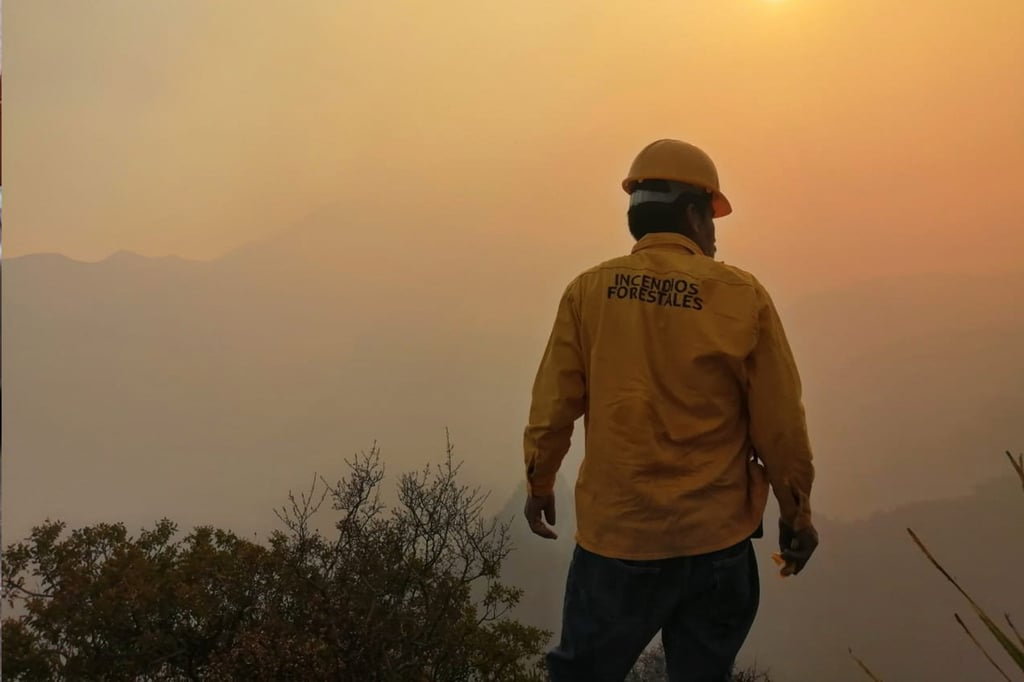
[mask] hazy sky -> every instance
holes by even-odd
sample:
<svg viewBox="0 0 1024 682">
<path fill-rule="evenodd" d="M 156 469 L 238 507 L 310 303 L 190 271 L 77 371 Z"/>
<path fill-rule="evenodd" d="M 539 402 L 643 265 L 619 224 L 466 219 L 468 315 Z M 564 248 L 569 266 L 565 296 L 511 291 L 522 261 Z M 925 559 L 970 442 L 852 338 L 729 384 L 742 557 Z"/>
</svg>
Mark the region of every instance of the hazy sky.
<svg viewBox="0 0 1024 682">
<path fill-rule="evenodd" d="M 246 526 L 275 522 L 261 496 L 272 487 L 277 505 L 294 479 L 302 486 L 317 467 L 380 437 L 387 458 L 412 442 L 440 448 L 441 424 L 452 425 L 456 442 L 499 504 L 522 475 L 520 436 L 533 376 L 562 286 L 582 269 L 630 249 L 621 181 L 637 151 L 658 137 L 684 138 L 711 153 L 736 213 L 718 222 L 719 257 L 755 272 L 789 313 L 799 298 L 819 298 L 810 309 L 820 324 L 790 327 L 805 375 L 820 480 L 815 506 L 822 516 L 850 517 L 957 489 L 957 471 L 1008 471 L 1000 455 L 986 440 L 1021 433 L 1009 394 L 1021 364 L 999 363 L 1016 337 L 990 323 L 984 342 L 950 321 L 956 335 L 931 345 L 918 319 L 951 319 L 977 299 L 985 322 L 1019 319 L 1007 300 L 1024 301 L 1024 278 L 996 277 L 999 296 L 955 297 L 960 309 L 935 296 L 936 316 L 909 316 L 901 329 L 882 323 L 833 345 L 824 331 L 867 318 L 874 301 L 892 295 L 887 276 L 923 273 L 965 274 L 1023 269 L 1024 224 L 1024 0 L 439 0 L 3 0 L 3 255 L 8 261 L 6 306 L 20 300 L 3 364 L 19 387 L 4 404 L 7 449 L 29 454 L 5 463 L 5 536 L 17 537 L 48 514 L 71 521 L 159 517 L 229 526 L 247 515 Z M 115 274 L 89 281 L 112 301 L 97 312 L 76 297 L 46 297 L 46 262 L 19 281 L 9 258 L 46 251 L 94 262 L 119 250 L 211 260 L 255 240 L 278 236 L 274 248 L 290 266 L 318 250 L 288 230 L 308 224 L 336 231 L 313 272 L 351 279 L 357 291 L 324 315 L 317 299 L 284 316 L 304 334 L 334 325 L 345 331 L 296 340 L 277 318 L 307 283 L 284 285 L 270 303 L 212 276 L 145 311 L 124 305 L 164 272 L 140 274 L 137 292 Z M 362 249 L 384 234 L 411 255 L 363 258 Z M 828 546 L 836 566 L 890 567 Z M 224 288 L 190 315 L 174 306 L 198 300 L 211 281 Z M 583 440 L 580 430 L 562 472 L 571 482 Z M 456 321 L 436 335 L 418 333 L 437 319 Z M 150 336 L 150 319 L 163 320 L 167 334 Z M 948 475 L 936 450 L 957 462 Z M 981 443 L 976 450 L 952 453 L 963 442 Z M 239 470 L 256 482 L 237 485 Z"/>
<path fill-rule="evenodd" d="M 665 135 L 693 141 L 713 155 L 736 214 L 720 222 L 720 257 L 757 271 L 767 281 L 802 291 L 891 272 L 1012 267 L 1023 250 L 1024 173 L 1023 3 L 1016 0 L 660 0 L 645 3 L 448 0 L 444 3 L 227 0 L 178 0 L 174 2 L 7 0 L 5 8 L 5 256 L 51 251 L 90 261 L 119 250 L 207 259 L 287 227 L 326 203 L 352 208 L 352 225 L 338 225 L 340 239 L 370 213 L 390 217 L 397 240 L 414 230 L 446 231 L 434 218 L 453 208 L 464 218 L 454 229 L 501 235 L 522 247 L 507 257 L 522 260 L 572 239 L 584 255 L 564 269 L 629 248 L 620 181 L 638 148 Z"/>
</svg>

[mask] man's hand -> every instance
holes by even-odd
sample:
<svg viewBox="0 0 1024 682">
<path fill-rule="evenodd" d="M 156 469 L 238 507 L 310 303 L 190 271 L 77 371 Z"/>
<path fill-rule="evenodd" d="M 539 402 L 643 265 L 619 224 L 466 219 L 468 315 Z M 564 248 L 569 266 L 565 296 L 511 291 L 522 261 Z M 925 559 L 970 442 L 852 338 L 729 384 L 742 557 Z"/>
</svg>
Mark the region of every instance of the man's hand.
<svg viewBox="0 0 1024 682">
<path fill-rule="evenodd" d="M 801 572 L 819 544 L 819 539 L 816 531 L 812 525 L 797 530 L 785 523 L 780 518 L 779 525 L 779 538 L 780 554 L 784 564 L 781 570 L 783 576 L 795 575 Z"/>
<path fill-rule="evenodd" d="M 554 494 L 538 496 L 528 495 L 525 506 L 524 514 L 532 532 L 541 537 L 551 539 L 556 539 L 557 535 L 554 530 L 546 525 L 542 519 L 542 513 L 548 524 L 555 525 L 555 498 Z"/>
</svg>

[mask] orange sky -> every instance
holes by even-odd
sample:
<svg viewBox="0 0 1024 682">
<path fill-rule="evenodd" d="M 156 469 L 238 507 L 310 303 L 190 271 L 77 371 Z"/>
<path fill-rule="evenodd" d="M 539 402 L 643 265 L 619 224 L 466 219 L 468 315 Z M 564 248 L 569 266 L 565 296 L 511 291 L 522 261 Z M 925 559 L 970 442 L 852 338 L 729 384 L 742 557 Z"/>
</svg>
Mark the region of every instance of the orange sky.
<svg viewBox="0 0 1024 682">
<path fill-rule="evenodd" d="M 1024 3 L 1013 0 L 719 0 L 567 3 L 454 0 L 443 3 L 366 3 L 179 0 L 175 2 L 8 0 L 4 7 L 5 257 L 50 250 L 91 261 L 121 249 L 209 259 L 251 240 L 279 232 L 326 203 L 351 207 L 353 225 L 338 225 L 340 241 L 369 213 L 390 221 L 397 239 L 416 230 L 501 233 L 512 260 L 540 259 L 561 277 L 628 248 L 619 183 L 634 153 L 651 139 L 668 136 L 690 140 L 713 154 L 736 213 L 719 223 L 721 258 L 753 270 L 767 282 L 797 293 L 892 272 L 1016 267 L 1024 250 L 1024 89 L 1019 87 L 1024 63 Z M 456 226 L 437 222 L 454 209 L 464 218 Z M 573 244 L 571 262 L 552 258 Z"/>
</svg>

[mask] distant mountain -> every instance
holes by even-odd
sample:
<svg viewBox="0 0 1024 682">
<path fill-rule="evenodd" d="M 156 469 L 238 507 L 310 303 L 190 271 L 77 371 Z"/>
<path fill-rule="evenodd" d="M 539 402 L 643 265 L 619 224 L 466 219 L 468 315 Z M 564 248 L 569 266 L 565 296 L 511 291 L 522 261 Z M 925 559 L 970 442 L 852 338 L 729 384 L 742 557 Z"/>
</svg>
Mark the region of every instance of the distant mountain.
<svg viewBox="0 0 1024 682">
<path fill-rule="evenodd" d="M 818 487 L 818 506 L 843 517 L 861 516 L 910 501 L 963 494 L 969 486 L 998 474 L 1002 463 L 989 454 L 1024 444 L 1024 359 L 1018 349 L 1024 334 L 1024 272 L 966 276 L 952 274 L 908 276 L 902 279 L 871 281 L 842 291 L 822 292 L 782 309 L 805 383 L 807 411 L 820 472 Z"/>
<path fill-rule="evenodd" d="M 847 652 L 850 647 L 886 680 L 945 682 L 998 679 L 955 622 L 952 615 L 958 611 L 969 623 L 976 623 L 968 605 L 922 556 L 904 529 L 912 527 L 940 560 L 993 617 L 1008 611 L 1019 625 L 1024 619 L 1024 594 L 1020 581 L 1024 557 L 1024 499 L 1018 479 L 1011 475 L 987 481 L 966 497 L 908 505 L 855 522 L 841 523 L 820 516 L 816 522 L 823 543 L 802 575 L 784 580 L 778 577 L 770 557 L 776 545 L 774 500 L 770 504 L 766 538 L 755 541 L 761 574 L 762 600 L 757 621 L 741 655 L 741 663 L 770 669 L 778 682 L 859 682 L 865 678 Z M 572 547 L 571 493 L 563 482 L 558 492 L 560 538 L 550 542 L 531 535 L 521 513 L 525 488 L 509 500 L 501 518 L 513 517 L 513 535 L 517 549 L 506 563 L 503 579 L 526 590 L 526 596 L 516 615 L 524 621 L 553 631 L 553 643 L 560 631 L 561 600 Z M 973 630 L 987 644 L 989 639 L 980 622 Z M 997 644 L 988 649 L 998 655 Z"/>
<path fill-rule="evenodd" d="M 486 305 L 471 309 L 439 271 L 435 284 L 390 266 L 390 253 L 325 256 L 307 244 L 322 260 L 313 262 L 270 243 L 216 262 L 198 263 L 121 254 L 99 263 L 80 263 L 52 254 L 9 259 L 4 263 L 4 507 L 7 538 L 16 537 L 48 515 L 79 523 L 115 518 L 142 523 L 165 513 L 186 522 L 209 522 L 259 528 L 275 523 L 271 510 L 292 487 L 304 486 L 313 470 L 332 476 L 343 472 L 343 458 L 380 440 L 390 471 L 399 471 L 442 456 L 445 426 L 452 428 L 459 451 L 491 453 L 467 462 L 465 471 L 491 486 L 519 472 L 518 449 L 534 361 L 546 330 L 500 325 L 502 312 Z M 465 283 L 478 297 L 483 288 Z"/>
<path fill-rule="evenodd" d="M 566 576 L 574 545 L 573 535 L 576 523 L 574 505 L 573 488 L 561 475 L 556 481 L 556 521 L 554 528 L 559 537 L 555 540 L 543 539 L 532 534 L 523 516 L 526 488 L 523 482 L 498 513 L 497 518 L 504 522 L 511 521 L 511 536 L 514 549 L 503 565 L 502 580 L 526 590 L 514 614 L 526 623 L 551 631 L 553 644 L 559 635 Z"/>
<path fill-rule="evenodd" d="M 394 231 L 364 209 L 361 230 L 343 229 L 345 214 L 336 207 L 309 216 L 294 229 L 211 262 L 145 258 L 124 252 L 98 263 L 80 263 L 54 254 L 5 259 L 3 277 L 4 538 L 17 537 L 48 515 L 78 524 L 113 518 L 141 524 L 167 514 L 184 523 L 211 523 L 260 530 L 277 523 L 270 510 L 315 470 L 331 477 L 344 472 L 343 458 L 378 441 L 391 473 L 439 459 L 444 449 L 443 427 L 450 427 L 467 476 L 502 497 L 522 478 L 521 436 L 534 374 L 560 292 L 586 245 L 567 242 L 561 251 L 524 256 L 517 235 L 427 228 L 467 217 L 439 213 L 423 219 L 423 228 Z M 926 497 L 961 493 L 996 470 L 986 455 L 1024 441 L 1023 362 L 1014 344 L 1024 328 L 1016 307 L 1023 279 L 1019 273 L 990 281 L 949 275 L 919 276 L 904 282 L 877 282 L 800 301 L 778 301 L 808 386 L 808 409 L 819 465 L 818 509 L 847 518 Z M 565 471 L 570 473 L 579 455 L 569 456 Z"/>
</svg>

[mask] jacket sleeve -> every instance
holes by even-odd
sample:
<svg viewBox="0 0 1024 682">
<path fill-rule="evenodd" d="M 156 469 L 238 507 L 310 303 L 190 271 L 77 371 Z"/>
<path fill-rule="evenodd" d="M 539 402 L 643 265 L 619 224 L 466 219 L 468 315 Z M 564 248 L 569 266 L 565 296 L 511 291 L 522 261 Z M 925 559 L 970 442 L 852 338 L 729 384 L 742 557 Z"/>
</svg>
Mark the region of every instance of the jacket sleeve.
<svg viewBox="0 0 1024 682">
<path fill-rule="evenodd" d="M 562 461 L 569 448 L 575 422 L 584 412 L 586 397 L 585 369 L 581 344 L 579 313 L 575 297 L 576 285 L 576 281 L 566 289 L 561 299 L 552 331 L 535 379 L 528 422 L 524 436 L 524 447 L 528 492 L 532 495 L 547 495 L 553 492 L 556 475 Z"/>
<path fill-rule="evenodd" d="M 747 398 L 752 443 L 763 464 L 779 505 L 781 519 L 793 528 L 800 529 L 811 523 L 810 495 L 814 476 L 814 469 L 802 397 L 801 380 L 778 313 L 767 291 L 757 282 L 757 338 L 755 346 L 746 360 Z"/>
</svg>

